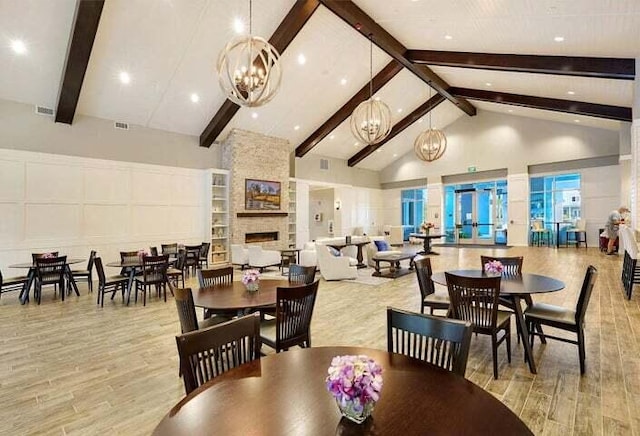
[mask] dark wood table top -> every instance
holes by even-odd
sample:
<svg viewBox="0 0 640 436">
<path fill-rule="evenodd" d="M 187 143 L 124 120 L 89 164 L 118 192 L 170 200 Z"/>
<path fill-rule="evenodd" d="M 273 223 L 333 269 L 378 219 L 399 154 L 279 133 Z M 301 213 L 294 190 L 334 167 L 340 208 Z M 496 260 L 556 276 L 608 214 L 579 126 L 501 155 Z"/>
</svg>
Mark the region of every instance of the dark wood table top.
<svg viewBox="0 0 640 436">
<path fill-rule="evenodd" d="M 290 287 L 288 280 L 276 279 L 277 280 L 265 279 L 261 279 L 259 283 L 259 290 L 255 292 L 251 292 L 247 291 L 245 285 L 239 281 L 235 281 L 229 286 L 220 286 L 200 288 L 193 291 L 193 297 L 195 306 L 211 309 L 222 309 L 237 310 L 275 305 L 277 287 Z"/>
<path fill-rule="evenodd" d="M 501 294 L 521 295 L 552 292 L 564 289 L 565 283 L 559 280 L 549 277 L 541 275 L 528 273 L 522 273 L 522 276 L 510 275 L 503 275 L 501 279 Z M 487 275 L 479 270 L 454 270 L 446 272 L 467 277 L 474 278 L 487 277 Z M 446 279 L 444 272 L 436 272 L 430 277 L 434 283 L 447 286 Z"/>
<path fill-rule="evenodd" d="M 143 264 L 142 258 L 137 260 L 128 260 L 124 262 L 119 261 L 115 261 L 107 263 L 106 266 L 109 267 L 122 268 L 126 268 L 137 267 L 142 268 Z M 175 257 L 169 257 L 168 262 L 174 262 L 178 259 Z"/>
<path fill-rule="evenodd" d="M 370 239 L 365 241 L 354 241 L 347 243 L 346 241 L 338 242 L 322 242 L 322 244 L 335 248 L 339 250 L 348 246 L 352 246 L 361 247 L 370 243 Z"/>
<path fill-rule="evenodd" d="M 408 357 L 379 350 L 349 347 L 320 347 L 285 352 L 271 355 L 234 369 L 211 381 L 189 395 L 174 407 L 155 429 L 154 435 L 169 435 L 174 436 L 208 434 L 233 435 L 365 435 L 427 435 L 531 435 L 532 433 L 518 417 L 492 395 L 465 379 L 442 369 Z M 326 389 L 324 381 L 332 358 L 337 355 L 366 354 L 383 366 L 383 386 L 380 399 L 371 417 L 360 426 L 342 418 L 334 399 Z"/>
<path fill-rule="evenodd" d="M 446 235 L 440 234 L 434 234 L 414 233 L 410 233 L 409 237 L 412 237 L 420 239 L 436 239 L 444 237 Z"/>
<path fill-rule="evenodd" d="M 26 269 L 35 268 L 35 264 L 31 262 L 26 262 L 24 263 L 20 263 L 14 264 L 7 266 L 10 268 L 19 268 Z M 86 261 L 85 259 L 73 258 L 69 258 L 66 263 L 68 264 L 68 265 L 81 263 Z"/>
</svg>

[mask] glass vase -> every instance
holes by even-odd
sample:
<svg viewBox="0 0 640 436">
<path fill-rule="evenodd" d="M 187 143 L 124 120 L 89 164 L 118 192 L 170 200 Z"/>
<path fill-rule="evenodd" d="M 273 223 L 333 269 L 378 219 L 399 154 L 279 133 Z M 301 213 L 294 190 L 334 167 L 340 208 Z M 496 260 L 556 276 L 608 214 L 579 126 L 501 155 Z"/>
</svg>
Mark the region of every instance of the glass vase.
<svg viewBox="0 0 640 436">
<path fill-rule="evenodd" d="M 339 401 L 336 400 L 339 409 L 343 417 L 344 417 L 355 423 L 360 424 L 364 422 L 372 413 L 376 402 L 372 401 L 366 402 L 361 408 L 353 401 L 347 401 L 344 405 Z"/>
<path fill-rule="evenodd" d="M 248 292 L 254 292 L 258 291 L 259 287 L 259 283 L 258 281 L 254 281 L 254 282 L 247 283 L 245 286 Z"/>
</svg>

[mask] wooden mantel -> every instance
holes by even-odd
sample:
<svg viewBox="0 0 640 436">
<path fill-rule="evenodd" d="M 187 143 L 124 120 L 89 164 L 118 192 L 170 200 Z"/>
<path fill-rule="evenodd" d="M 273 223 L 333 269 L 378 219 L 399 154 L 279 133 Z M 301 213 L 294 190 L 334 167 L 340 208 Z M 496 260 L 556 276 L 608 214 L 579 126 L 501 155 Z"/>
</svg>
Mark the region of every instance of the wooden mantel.
<svg viewBox="0 0 640 436">
<path fill-rule="evenodd" d="M 239 218 L 260 217 L 260 218 L 269 217 L 287 217 L 289 213 L 285 212 L 239 212 L 235 215 Z"/>
</svg>

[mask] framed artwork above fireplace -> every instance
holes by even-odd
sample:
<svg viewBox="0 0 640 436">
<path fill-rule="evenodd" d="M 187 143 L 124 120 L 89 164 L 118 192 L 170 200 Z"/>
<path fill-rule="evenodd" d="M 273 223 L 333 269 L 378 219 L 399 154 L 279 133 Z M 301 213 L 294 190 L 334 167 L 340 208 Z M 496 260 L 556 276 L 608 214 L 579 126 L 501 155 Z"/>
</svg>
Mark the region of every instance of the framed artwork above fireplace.
<svg viewBox="0 0 640 436">
<path fill-rule="evenodd" d="M 276 181 L 269 181 L 253 179 L 245 179 L 245 210 L 281 210 L 281 183 Z"/>
</svg>

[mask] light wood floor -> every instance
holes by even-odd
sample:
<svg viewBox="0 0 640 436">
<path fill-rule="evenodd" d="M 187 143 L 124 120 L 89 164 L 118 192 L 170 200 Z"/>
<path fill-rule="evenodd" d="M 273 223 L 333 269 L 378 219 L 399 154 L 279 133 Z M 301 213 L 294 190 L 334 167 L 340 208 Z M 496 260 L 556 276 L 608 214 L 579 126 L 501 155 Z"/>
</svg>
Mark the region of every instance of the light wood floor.
<svg viewBox="0 0 640 436">
<path fill-rule="evenodd" d="M 126 435 L 149 434 L 162 417 L 183 395 L 183 387 L 177 373 L 177 361 L 174 336 L 180 331 L 174 301 L 162 302 L 153 298 L 147 306 L 124 307 L 117 299 L 101 309 L 95 305 L 95 294 L 87 294 L 85 287 L 81 287 L 81 297 L 72 297 L 63 302 L 53 296 L 53 290 L 44 290 L 42 305 L 19 306 L 16 293 L 5 294 L 0 302 L 0 434 L 121 434 Z M 473 337 L 467 378 L 489 391 L 519 415 L 536 434 L 640 434 L 640 290 L 636 290 L 631 302 L 623 298 L 620 276 L 621 257 L 603 255 L 595 249 L 516 248 L 506 250 L 438 248 L 442 256 L 432 256 L 434 271 L 464 267 L 479 268 L 479 254 L 525 255 L 524 271 L 549 275 L 566 281 L 567 289 L 538 299 L 573 307 L 587 266 L 592 263 L 599 269 L 599 275 L 587 316 L 587 373 L 580 378 L 576 346 L 555 341 L 534 348 L 539 375 L 530 374 L 522 358 L 522 348 L 515 345 L 512 365 L 507 363 L 505 350 L 499 350 L 500 378 L 493 381 L 490 343 L 483 336 Z M 385 349 L 385 309 L 388 305 L 411 310 L 419 309 L 419 294 L 414 274 L 378 286 L 340 282 L 321 282 L 312 327 L 313 346 L 352 345 Z"/>
</svg>

